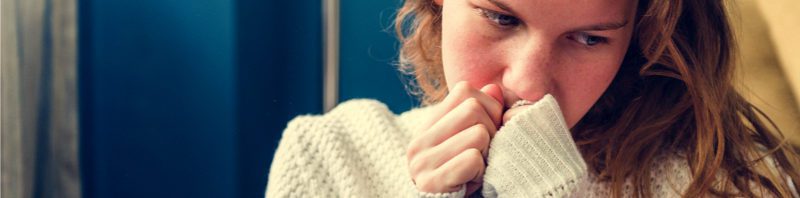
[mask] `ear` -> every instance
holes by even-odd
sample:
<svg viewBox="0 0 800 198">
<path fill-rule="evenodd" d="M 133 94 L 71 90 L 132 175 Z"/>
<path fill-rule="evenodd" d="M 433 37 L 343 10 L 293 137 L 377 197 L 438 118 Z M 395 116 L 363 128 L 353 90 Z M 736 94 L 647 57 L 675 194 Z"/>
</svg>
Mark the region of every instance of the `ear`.
<svg viewBox="0 0 800 198">
<path fill-rule="evenodd" d="M 443 4 L 443 0 L 434 0 L 434 3 L 438 5 L 438 6 L 442 6 Z"/>
</svg>

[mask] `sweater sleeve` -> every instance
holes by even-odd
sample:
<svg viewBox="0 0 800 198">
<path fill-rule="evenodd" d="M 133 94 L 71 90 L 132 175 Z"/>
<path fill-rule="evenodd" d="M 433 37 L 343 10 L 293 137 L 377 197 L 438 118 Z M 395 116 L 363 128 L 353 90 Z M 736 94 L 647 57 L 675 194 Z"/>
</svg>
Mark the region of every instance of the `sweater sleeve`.
<svg viewBox="0 0 800 198">
<path fill-rule="evenodd" d="M 331 178 L 326 178 L 320 160 L 315 155 L 315 147 L 308 140 L 314 139 L 313 135 L 315 131 L 314 126 L 307 124 L 320 120 L 310 116 L 301 116 L 292 120 L 288 125 L 284 132 L 278 147 L 275 153 L 271 167 L 266 192 L 266 197 L 308 197 L 335 194 L 334 189 L 330 185 L 330 181 L 325 181 Z"/>
<path fill-rule="evenodd" d="M 414 189 L 412 198 L 413 197 L 422 198 L 461 198 L 465 197 L 466 192 L 466 188 L 462 184 L 462 186 L 458 191 L 445 193 L 435 193 L 421 192 L 417 190 L 415 186 L 411 189 Z"/>
<path fill-rule="evenodd" d="M 489 153 L 482 192 L 483 197 L 566 197 L 573 196 L 578 187 L 584 183 L 587 178 L 587 167 L 573 140 L 556 101 L 550 94 L 546 96 L 514 117 L 499 130 L 490 144 Z"/>
</svg>

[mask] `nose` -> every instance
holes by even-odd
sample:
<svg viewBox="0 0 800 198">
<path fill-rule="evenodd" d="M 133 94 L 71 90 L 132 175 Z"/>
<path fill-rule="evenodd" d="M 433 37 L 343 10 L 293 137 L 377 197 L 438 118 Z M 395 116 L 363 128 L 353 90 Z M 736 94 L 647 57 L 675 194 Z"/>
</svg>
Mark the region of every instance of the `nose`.
<svg viewBox="0 0 800 198">
<path fill-rule="evenodd" d="M 505 104 L 512 104 L 518 100 L 525 100 L 536 101 L 542 98 L 545 94 L 553 92 L 554 86 L 554 80 L 553 75 L 559 64 L 556 52 L 555 45 L 535 39 L 531 39 L 527 42 L 524 42 L 512 49 L 521 49 L 514 52 L 508 53 L 506 67 L 503 73 L 502 82 L 504 89 Z"/>
</svg>

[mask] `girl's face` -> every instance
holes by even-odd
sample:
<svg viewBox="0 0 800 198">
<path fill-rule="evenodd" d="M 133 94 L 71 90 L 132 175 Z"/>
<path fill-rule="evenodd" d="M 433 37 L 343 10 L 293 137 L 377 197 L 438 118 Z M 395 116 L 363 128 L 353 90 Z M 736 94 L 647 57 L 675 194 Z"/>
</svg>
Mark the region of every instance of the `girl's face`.
<svg viewBox="0 0 800 198">
<path fill-rule="evenodd" d="M 449 87 L 460 81 L 466 81 L 475 88 L 492 83 L 500 85 L 503 89 L 506 106 L 520 100 L 536 101 L 549 92 L 558 100 L 567 123 L 571 128 L 583 117 L 608 87 L 621 65 L 631 38 L 637 2 L 628 0 L 436 0 L 442 7 L 442 54 L 445 78 Z"/>
</svg>

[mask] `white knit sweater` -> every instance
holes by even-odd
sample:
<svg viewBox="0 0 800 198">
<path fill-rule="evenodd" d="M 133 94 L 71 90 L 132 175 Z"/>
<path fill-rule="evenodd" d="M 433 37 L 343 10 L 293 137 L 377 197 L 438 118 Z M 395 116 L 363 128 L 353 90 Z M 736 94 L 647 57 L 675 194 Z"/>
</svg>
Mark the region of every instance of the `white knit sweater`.
<svg viewBox="0 0 800 198">
<path fill-rule="evenodd" d="M 321 116 L 299 116 L 289 123 L 276 152 L 270 172 L 266 196 L 274 197 L 464 197 L 464 190 L 448 193 L 420 193 L 416 189 L 407 170 L 406 148 L 413 136 L 412 132 L 430 108 L 418 108 L 396 116 L 382 103 L 372 100 L 352 100 L 341 104 L 329 113 Z M 610 197 L 610 192 L 606 183 L 600 182 L 594 176 L 587 173 L 587 167 L 568 130 L 556 101 L 548 95 L 531 107 L 519 113 L 501 128 L 491 141 L 481 196 L 487 197 Z M 691 180 L 687 162 L 677 155 L 664 155 L 650 165 L 653 197 L 678 197 Z M 631 195 L 632 187 L 626 184 L 624 194 Z"/>
</svg>

